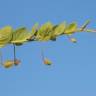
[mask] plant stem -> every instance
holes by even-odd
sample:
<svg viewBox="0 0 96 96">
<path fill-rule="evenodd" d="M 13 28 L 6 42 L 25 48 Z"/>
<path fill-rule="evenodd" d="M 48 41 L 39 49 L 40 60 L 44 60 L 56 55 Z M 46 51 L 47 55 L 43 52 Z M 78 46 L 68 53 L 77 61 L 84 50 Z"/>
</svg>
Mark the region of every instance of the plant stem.
<svg viewBox="0 0 96 96">
<path fill-rule="evenodd" d="M 14 56 L 14 63 L 16 59 L 16 49 L 15 44 L 13 44 Z"/>
<path fill-rule="evenodd" d="M 96 30 L 92 29 L 85 29 L 83 30 L 80 28 L 75 31 L 77 32 L 96 32 Z"/>
<path fill-rule="evenodd" d="M 41 53 L 42 59 L 44 62 L 45 57 L 44 54 L 44 50 L 42 48 Z"/>
<path fill-rule="evenodd" d="M 3 65 L 3 59 L 1 49 L 0 52 L 0 65 Z"/>
</svg>

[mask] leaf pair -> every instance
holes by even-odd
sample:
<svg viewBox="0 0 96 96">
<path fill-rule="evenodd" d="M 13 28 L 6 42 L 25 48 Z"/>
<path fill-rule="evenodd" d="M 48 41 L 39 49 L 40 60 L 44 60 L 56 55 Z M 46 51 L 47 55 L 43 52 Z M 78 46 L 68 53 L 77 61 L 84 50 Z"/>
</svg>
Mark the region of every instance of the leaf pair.
<svg viewBox="0 0 96 96">
<path fill-rule="evenodd" d="M 50 35 L 51 31 L 52 33 L 53 24 L 49 22 L 46 23 L 39 28 L 37 34 L 36 39 L 39 41 L 46 41 L 50 40 L 51 33 Z"/>
<path fill-rule="evenodd" d="M 11 41 L 11 43 L 15 44 L 16 45 L 21 45 L 25 42 L 27 42 L 27 37 L 28 39 L 31 35 L 31 33 L 29 33 L 27 29 L 25 27 L 21 27 L 23 28 L 20 28 L 14 31 L 13 33 L 13 37 Z"/>
</svg>

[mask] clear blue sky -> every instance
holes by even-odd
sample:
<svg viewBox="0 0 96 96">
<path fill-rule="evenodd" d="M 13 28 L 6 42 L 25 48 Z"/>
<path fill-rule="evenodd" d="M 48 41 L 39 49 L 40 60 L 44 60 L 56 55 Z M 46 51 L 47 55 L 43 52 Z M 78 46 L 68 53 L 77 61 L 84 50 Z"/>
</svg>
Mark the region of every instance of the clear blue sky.
<svg viewBox="0 0 96 96">
<path fill-rule="evenodd" d="M 78 44 L 72 44 L 72 43 L 68 41 L 67 37 L 61 36 L 63 37 L 59 38 L 56 42 L 49 42 L 42 44 L 38 42 L 28 43 L 22 46 L 17 48 L 17 55 L 22 61 L 21 65 L 17 67 L 7 70 L 3 68 L 0 68 L 0 96 L 96 96 L 96 34 L 94 33 L 78 33 L 80 34 L 75 34 L 75 36 L 78 40 Z M 78 26 L 82 25 L 87 19 L 91 19 L 91 24 L 87 27 L 92 28 L 96 28 L 96 0 L 0 0 L 0 26 L 1 28 L 7 25 L 11 25 L 13 28 L 17 28 L 23 26 L 25 26 L 30 30 L 35 23 L 38 22 L 41 24 L 46 23 L 44 22 L 50 21 L 54 23 L 55 24 L 57 24 L 61 22 L 66 21 L 69 23 L 73 21 L 77 21 L 78 22 Z M 42 63 L 40 50 L 42 46 L 44 46 L 46 55 L 48 57 L 53 61 L 53 65 L 49 67 L 50 66 L 46 66 Z M 4 48 L 2 48 L 5 60 L 6 59 L 10 59 L 13 55 L 12 50 L 12 46 L 8 46 Z"/>
</svg>

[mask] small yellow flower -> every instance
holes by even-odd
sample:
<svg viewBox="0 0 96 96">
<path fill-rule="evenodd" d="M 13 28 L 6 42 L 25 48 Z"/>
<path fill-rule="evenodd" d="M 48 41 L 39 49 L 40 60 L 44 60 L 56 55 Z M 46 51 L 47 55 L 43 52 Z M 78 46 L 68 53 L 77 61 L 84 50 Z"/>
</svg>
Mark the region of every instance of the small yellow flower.
<svg viewBox="0 0 96 96">
<path fill-rule="evenodd" d="M 52 63 L 50 60 L 46 59 L 44 59 L 44 64 L 49 65 L 53 64 Z"/>
<path fill-rule="evenodd" d="M 14 62 L 12 60 L 8 60 L 2 65 L 6 68 L 11 68 L 14 64 Z"/>
</svg>

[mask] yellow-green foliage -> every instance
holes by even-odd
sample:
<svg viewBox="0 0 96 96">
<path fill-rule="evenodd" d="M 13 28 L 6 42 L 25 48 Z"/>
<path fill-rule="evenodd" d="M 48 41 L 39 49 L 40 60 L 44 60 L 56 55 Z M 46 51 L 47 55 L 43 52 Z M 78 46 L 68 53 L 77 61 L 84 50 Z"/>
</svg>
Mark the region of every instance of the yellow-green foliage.
<svg viewBox="0 0 96 96">
<path fill-rule="evenodd" d="M 66 34 L 71 34 L 77 31 L 77 23 L 73 23 L 69 24 L 66 28 L 64 32 Z"/>
<path fill-rule="evenodd" d="M 24 42 L 35 41 L 43 41 L 56 40 L 57 37 L 61 35 L 71 35 L 77 32 L 84 32 L 82 31 L 91 32 L 96 32 L 95 30 L 87 29 L 86 30 L 86 26 L 89 24 L 89 20 L 87 21 L 79 28 L 78 27 L 76 22 L 74 22 L 70 24 L 63 23 L 56 25 L 54 25 L 50 22 L 48 22 L 44 24 L 41 26 L 40 27 L 38 23 L 37 23 L 33 26 L 31 31 L 30 31 L 25 27 L 19 28 L 15 30 L 13 30 L 11 26 L 5 26 L 5 27 L 0 29 L 0 47 L 2 47 L 8 44 L 22 45 Z M 70 41 L 76 42 L 75 38 L 73 41 L 73 39 Z"/>
<path fill-rule="evenodd" d="M 0 30 L 0 47 L 2 47 L 9 43 L 12 38 L 12 27 L 8 26 L 5 27 L 1 29 Z"/>
<path fill-rule="evenodd" d="M 13 32 L 13 36 L 11 42 L 16 44 L 21 43 L 22 45 L 22 43 L 27 41 L 27 38 L 31 36 L 31 35 L 25 27 L 21 27 L 23 28 L 20 28 L 16 30 Z"/>
</svg>

